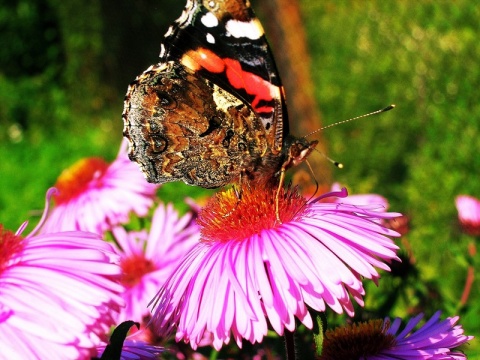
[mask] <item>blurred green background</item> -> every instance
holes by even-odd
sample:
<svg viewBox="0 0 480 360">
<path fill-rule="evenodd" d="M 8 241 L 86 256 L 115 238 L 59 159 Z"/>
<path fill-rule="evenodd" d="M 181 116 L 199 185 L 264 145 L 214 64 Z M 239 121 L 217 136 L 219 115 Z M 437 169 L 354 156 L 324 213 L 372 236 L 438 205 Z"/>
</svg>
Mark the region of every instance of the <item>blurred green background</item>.
<svg viewBox="0 0 480 360">
<path fill-rule="evenodd" d="M 473 1 L 440 2 L 428 1 L 334 1 L 300 0 L 310 51 L 315 94 L 325 125 L 395 103 L 397 108 L 387 114 L 331 128 L 323 132 L 329 155 L 346 166 L 343 170 L 333 169 L 333 179 L 349 186 L 352 193 L 376 192 L 389 199 L 393 211 L 408 214 L 410 231 L 402 240 L 402 247 L 411 250 L 407 259 L 416 270 L 415 281 L 406 283 L 393 277 L 384 281 L 392 286 L 400 284 L 404 290 L 389 315 L 406 315 L 417 309 L 429 313 L 441 308 L 445 315 L 459 314 L 467 333 L 473 335 L 480 334 L 479 256 L 469 256 L 466 248 L 476 240 L 462 234 L 458 225 L 454 199 L 459 193 L 480 197 L 480 95 L 480 7 Z M 115 157 L 121 140 L 123 97 L 129 82 L 157 59 L 160 41 L 169 24 L 180 14 L 185 2 L 176 0 L 120 1 L 0 0 L 0 220 L 7 228 L 16 229 L 26 218 L 34 221 L 43 207 L 45 193 L 63 169 L 82 157 L 101 156 L 110 160 Z M 459 305 L 469 265 L 474 267 L 476 277 L 467 303 Z M 473 359 L 479 347 L 474 339 L 467 354 Z M 367 303 L 376 304 L 375 289 L 367 293 Z M 196 189 L 179 185 L 185 194 Z"/>
</svg>

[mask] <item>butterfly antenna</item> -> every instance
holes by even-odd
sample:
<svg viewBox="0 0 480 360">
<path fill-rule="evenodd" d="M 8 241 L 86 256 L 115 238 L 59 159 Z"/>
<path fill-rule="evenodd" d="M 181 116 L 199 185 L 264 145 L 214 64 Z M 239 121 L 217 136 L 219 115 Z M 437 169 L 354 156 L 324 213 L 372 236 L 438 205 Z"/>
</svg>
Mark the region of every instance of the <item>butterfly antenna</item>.
<svg viewBox="0 0 480 360">
<path fill-rule="evenodd" d="M 346 123 L 363 118 L 373 115 L 379 114 L 385 112 L 386 112 L 396 107 L 392 104 L 382 109 L 378 110 L 362 115 L 345 120 L 334 123 L 320 128 L 310 133 L 303 137 L 305 138 L 314 134 L 318 132 L 338 125 Z M 343 166 L 338 166 L 337 164 L 342 165 L 329 158 L 324 154 L 322 153 L 324 156 L 336 166 L 341 168 Z"/>
<path fill-rule="evenodd" d="M 343 164 L 337 161 L 336 161 L 328 156 L 320 150 L 319 150 L 315 148 L 314 150 L 321 154 L 324 158 L 335 166 L 340 169 L 341 169 L 345 166 Z"/>
</svg>

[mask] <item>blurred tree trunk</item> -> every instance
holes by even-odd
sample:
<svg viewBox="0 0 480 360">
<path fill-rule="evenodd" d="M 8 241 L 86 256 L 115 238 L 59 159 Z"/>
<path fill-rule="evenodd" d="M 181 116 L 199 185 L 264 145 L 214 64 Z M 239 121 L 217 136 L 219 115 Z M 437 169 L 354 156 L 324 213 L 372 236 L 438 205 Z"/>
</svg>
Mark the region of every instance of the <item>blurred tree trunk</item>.
<svg viewBox="0 0 480 360">
<path fill-rule="evenodd" d="M 291 133 L 300 137 L 318 129 L 322 126 L 321 119 L 314 96 L 314 85 L 310 76 L 310 58 L 307 46 L 307 42 L 299 5 L 297 0 L 263 0 L 257 2 L 257 8 L 260 15 L 265 14 L 262 18 L 267 37 L 270 42 L 282 80 L 286 90 Z M 312 166 L 316 179 L 320 183 L 330 184 L 331 166 L 324 157 L 314 153 L 310 156 L 308 160 Z M 308 139 L 318 139 L 320 142 L 317 148 L 326 154 L 326 143 L 321 137 L 322 133 L 318 132 Z M 315 183 L 311 176 L 298 169 L 294 172 L 301 178 L 305 176 L 306 185 Z"/>
</svg>

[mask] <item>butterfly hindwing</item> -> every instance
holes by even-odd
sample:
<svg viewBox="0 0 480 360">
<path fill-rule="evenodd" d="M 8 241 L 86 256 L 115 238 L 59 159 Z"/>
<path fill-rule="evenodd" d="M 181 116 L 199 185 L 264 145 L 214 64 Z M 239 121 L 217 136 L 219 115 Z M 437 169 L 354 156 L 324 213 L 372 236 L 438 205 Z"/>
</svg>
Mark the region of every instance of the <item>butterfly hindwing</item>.
<svg viewBox="0 0 480 360">
<path fill-rule="evenodd" d="M 139 163 L 149 182 L 160 183 L 179 181 L 207 188 L 216 188 L 239 180 L 241 173 L 253 174 L 267 148 L 262 124 L 252 110 L 242 101 L 180 63 L 169 62 L 158 65 L 145 72 L 130 86 L 128 95 L 127 122 L 125 128 L 125 134 L 131 141 L 130 158 Z"/>
</svg>

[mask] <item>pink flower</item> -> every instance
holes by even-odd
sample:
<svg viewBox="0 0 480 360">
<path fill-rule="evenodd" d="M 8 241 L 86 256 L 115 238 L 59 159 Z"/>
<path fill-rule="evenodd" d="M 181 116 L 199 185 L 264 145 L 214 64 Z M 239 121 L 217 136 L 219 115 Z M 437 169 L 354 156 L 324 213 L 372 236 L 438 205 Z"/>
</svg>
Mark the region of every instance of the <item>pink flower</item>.
<svg viewBox="0 0 480 360">
<path fill-rule="evenodd" d="M 321 360 L 348 359 L 382 360 L 395 359 L 466 359 L 465 355 L 458 351 L 452 350 L 474 338 L 464 335 L 464 331 L 460 325 L 455 325 L 460 317 L 447 318 L 443 321 L 439 320 L 441 313 L 437 312 L 422 326 L 415 331 L 413 331 L 423 317 L 423 313 L 411 319 L 400 333 L 399 329 L 402 321 L 399 317 L 391 323 L 388 319 L 384 321 L 376 320 L 363 323 L 350 325 L 327 331 L 323 345 Z"/>
<path fill-rule="evenodd" d="M 123 345 L 120 360 L 158 360 L 160 355 L 164 352 L 164 348 L 156 346 L 150 345 L 144 342 L 132 340 L 125 340 Z M 106 344 L 97 347 L 98 355 L 96 356 L 101 357 L 105 349 Z"/>
<path fill-rule="evenodd" d="M 59 192 L 54 198 L 56 205 L 42 229 L 42 233 L 73 230 L 87 231 L 102 234 L 116 224 L 127 223 L 131 211 L 140 216 L 145 216 L 152 205 L 158 185 L 148 183 L 144 178 L 137 165 L 129 160 L 127 154 L 127 143 L 124 139 L 116 160 L 110 164 L 99 158 L 88 158 L 82 159 L 61 173 L 55 185 Z"/>
<path fill-rule="evenodd" d="M 124 288 L 114 280 L 120 276 L 119 258 L 111 246 L 95 234 L 80 231 L 62 232 L 39 235 L 30 234 L 23 238 L 20 235 L 24 228 L 25 224 L 15 234 L 0 227 L 0 348 L 1 356 L 10 359 L 87 359 L 96 346 L 114 324 L 114 314 L 124 303 L 120 295 Z"/>
<path fill-rule="evenodd" d="M 310 329 L 313 325 L 307 306 L 323 312 L 328 306 L 338 313 L 354 314 L 350 295 L 362 306 L 364 291 L 361 278 L 377 280 L 380 276 L 375 268 L 390 270 L 384 261 L 399 260 L 395 253 L 398 248 L 386 235 L 397 236 L 396 232 L 387 229 L 375 221 L 396 217 L 400 214 L 374 211 L 378 206 L 355 206 L 346 204 L 320 203 L 319 198 L 309 203 L 295 191 L 287 190 L 280 194 L 278 213 L 282 222 L 277 222 L 275 200 L 276 190 L 244 188 L 240 202 L 233 190 L 217 194 L 199 215 L 198 223 L 201 227 L 202 240 L 185 258 L 152 302 L 154 307 L 153 328 L 162 336 L 176 331 L 176 341 L 185 340 L 195 349 L 206 334 L 212 333 L 214 346 L 217 350 L 232 337 L 241 347 L 242 337 L 253 343 L 262 341 L 270 325 L 278 334 L 283 334 L 285 328 L 293 332 L 296 317 Z M 343 193 L 331 193 L 324 196 L 347 196 Z"/>
<path fill-rule="evenodd" d="M 463 229 L 467 234 L 475 236 L 480 236 L 480 200 L 468 195 L 461 195 L 456 197 L 456 205 L 458 212 L 458 216 Z"/>
<path fill-rule="evenodd" d="M 122 277 L 121 282 L 127 290 L 122 294 L 127 305 L 119 315 L 118 322 L 129 320 L 141 322 L 142 318 L 150 314 L 147 305 L 178 265 L 183 257 L 199 240 L 199 227 L 193 222 L 190 213 L 180 217 L 171 204 L 167 206 L 161 204 L 156 209 L 152 219 L 151 231 L 137 231 L 127 232 L 123 227 L 117 227 L 112 230 L 117 246 L 117 251 L 121 258 Z"/>
</svg>

